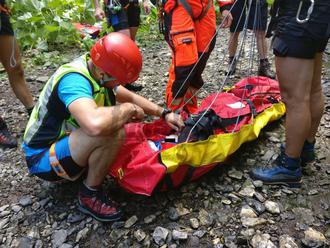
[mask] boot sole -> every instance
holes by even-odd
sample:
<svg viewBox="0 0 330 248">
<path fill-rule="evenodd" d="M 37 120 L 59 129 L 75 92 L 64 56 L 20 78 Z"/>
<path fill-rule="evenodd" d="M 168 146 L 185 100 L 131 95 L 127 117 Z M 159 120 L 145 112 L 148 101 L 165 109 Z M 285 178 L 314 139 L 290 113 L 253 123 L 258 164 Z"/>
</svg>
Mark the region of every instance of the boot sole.
<svg viewBox="0 0 330 248">
<path fill-rule="evenodd" d="M 269 182 L 263 181 L 264 184 L 271 185 L 281 185 L 286 186 L 292 188 L 301 188 L 302 180 L 298 181 L 292 182 L 283 182 L 285 181 L 281 182 L 277 181 L 278 182 Z"/>
<path fill-rule="evenodd" d="M 99 218 L 101 217 L 97 216 L 87 209 L 86 209 L 83 207 L 79 205 L 78 207 L 79 211 L 81 211 L 83 213 L 91 216 L 97 220 L 101 222 L 113 222 L 121 219 L 123 215 L 124 214 L 120 213 L 116 214 L 113 218 L 109 219 Z"/>
</svg>

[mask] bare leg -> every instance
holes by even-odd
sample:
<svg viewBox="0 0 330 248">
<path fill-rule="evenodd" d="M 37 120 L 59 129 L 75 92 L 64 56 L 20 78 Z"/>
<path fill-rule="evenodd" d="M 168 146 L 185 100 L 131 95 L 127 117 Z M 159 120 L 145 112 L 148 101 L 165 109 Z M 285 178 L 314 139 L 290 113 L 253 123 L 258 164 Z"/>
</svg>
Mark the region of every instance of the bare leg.
<svg viewBox="0 0 330 248">
<path fill-rule="evenodd" d="M 33 99 L 31 94 L 27 86 L 24 76 L 24 71 L 21 63 L 20 52 L 16 40 L 14 36 L 5 35 L 1 35 L 0 38 L 1 49 L 0 52 L 0 60 L 4 67 L 8 75 L 9 81 L 12 88 L 16 96 L 22 103 L 26 108 L 32 108 L 34 104 L 33 103 Z M 10 64 L 10 61 L 12 54 L 14 44 L 14 50 L 16 63 L 14 66 Z"/>
<path fill-rule="evenodd" d="M 321 80 L 322 58 L 322 53 L 317 53 L 314 60 L 314 71 L 310 95 L 310 103 L 311 123 L 311 127 L 307 136 L 307 140 L 311 143 L 315 141 L 315 136 L 323 114 L 324 110 L 324 96 L 322 91 Z"/>
<path fill-rule="evenodd" d="M 295 158 L 299 157 L 304 143 L 311 128 L 310 96 L 314 67 L 314 59 L 301 59 L 289 57 L 276 57 L 275 61 L 277 73 L 280 84 L 281 94 L 286 106 L 287 113 L 286 114 L 286 154 L 290 157 Z"/>
<path fill-rule="evenodd" d="M 118 32 L 126 35 L 130 37 L 131 37 L 130 30 L 128 29 L 121 29 L 123 30 L 119 30 Z"/>
<path fill-rule="evenodd" d="M 136 36 L 138 29 L 138 27 L 130 27 L 130 35 L 132 40 L 135 41 Z"/>
<path fill-rule="evenodd" d="M 109 166 L 113 163 L 119 150 L 123 143 L 125 138 L 125 134 L 124 129 L 121 129 L 117 132 L 110 136 L 100 137 L 93 137 L 86 135 L 80 128 L 70 134 L 69 143 L 72 159 L 79 165 L 83 167 L 88 166 L 88 173 L 86 183 L 88 186 L 93 187 L 101 185 L 104 179 L 107 174 Z"/>
<path fill-rule="evenodd" d="M 256 35 L 257 47 L 260 59 L 264 59 L 268 57 L 267 54 L 267 48 L 268 50 L 267 42 L 265 36 L 265 31 L 256 30 L 255 33 Z"/>
<path fill-rule="evenodd" d="M 229 56 L 230 57 L 234 57 L 237 49 L 238 42 L 239 32 L 235 32 L 237 33 L 230 33 L 230 37 L 228 46 Z"/>
</svg>

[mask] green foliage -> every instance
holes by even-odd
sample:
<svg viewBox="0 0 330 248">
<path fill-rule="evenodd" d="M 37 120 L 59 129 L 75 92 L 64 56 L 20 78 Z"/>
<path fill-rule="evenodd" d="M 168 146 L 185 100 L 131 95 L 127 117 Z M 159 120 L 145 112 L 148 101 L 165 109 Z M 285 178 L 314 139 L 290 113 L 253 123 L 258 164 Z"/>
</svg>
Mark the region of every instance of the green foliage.
<svg viewBox="0 0 330 248">
<path fill-rule="evenodd" d="M 137 38 L 138 38 L 139 43 L 146 43 L 151 42 L 154 40 L 164 39 L 162 35 L 159 31 L 158 20 L 158 11 L 156 7 L 152 5 L 150 15 L 145 15 L 141 14 L 141 25 L 140 25 Z M 141 10 L 141 13 L 143 13 L 143 10 Z"/>
<path fill-rule="evenodd" d="M 21 46 L 24 49 L 36 48 L 40 51 L 46 51 L 53 47 L 59 49 L 64 46 L 70 46 L 82 43 L 81 42 L 80 34 L 76 31 L 72 24 L 75 22 L 81 22 L 85 23 L 94 20 L 93 15 L 93 8 L 91 5 L 91 0 L 88 1 L 84 0 L 14 0 L 10 2 L 13 14 L 12 20 L 16 34 Z"/>
</svg>

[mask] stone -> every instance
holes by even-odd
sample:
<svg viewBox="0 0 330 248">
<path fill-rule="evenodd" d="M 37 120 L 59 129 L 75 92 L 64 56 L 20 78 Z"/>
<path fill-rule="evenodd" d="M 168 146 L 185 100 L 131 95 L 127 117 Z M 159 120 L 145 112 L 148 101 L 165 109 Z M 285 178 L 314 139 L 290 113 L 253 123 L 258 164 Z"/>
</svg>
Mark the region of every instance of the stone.
<svg viewBox="0 0 330 248">
<path fill-rule="evenodd" d="M 87 235 L 89 231 L 89 229 L 90 228 L 86 227 L 85 228 L 79 231 L 76 237 L 76 243 L 77 243 L 82 239 L 86 238 Z"/>
<path fill-rule="evenodd" d="M 175 221 L 179 219 L 180 217 L 180 216 L 176 208 L 172 207 L 170 207 L 168 213 L 168 218 L 173 221 Z"/>
<path fill-rule="evenodd" d="M 268 162 L 272 159 L 275 154 L 276 153 L 272 150 L 267 150 L 265 154 L 261 157 L 262 160 Z"/>
<path fill-rule="evenodd" d="M 72 248 L 73 246 L 69 244 L 65 243 L 63 244 L 58 248 Z"/>
<path fill-rule="evenodd" d="M 146 236 L 146 234 L 143 230 L 139 229 L 137 229 L 134 233 L 134 237 L 136 238 L 138 242 L 140 242 L 144 240 Z"/>
<path fill-rule="evenodd" d="M 58 230 L 54 231 L 53 235 L 52 236 L 52 243 L 54 247 L 60 247 L 64 242 L 65 244 L 65 242 L 67 238 L 67 231 L 63 229 Z"/>
<path fill-rule="evenodd" d="M 225 236 L 225 240 L 224 244 L 225 242 L 225 247 L 230 248 L 236 248 L 238 247 L 236 243 L 235 244 L 236 240 L 236 236 L 227 236 L 226 238 Z"/>
<path fill-rule="evenodd" d="M 192 236 L 194 235 L 188 237 L 188 238 L 186 247 L 189 248 L 187 247 L 192 248 L 199 248 L 200 246 L 200 242 L 198 237 L 196 236 Z"/>
<path fill-rule="evenodd" d="M 186 240 L 188 238 L 188 234 L 186 232 L 174 230 L 172 232 L 172 236 L 173 240 Z"/>
<path fill-rule="evenodd" d="M 270 235 L 268 234 L 262 234 L 258 233 L 254 235 L 251 241 L 251 244 L 253 248 L 276 248 L 276 247 L 272 241 L 270 239 Z"/>
<path fill-rule="evenodd" d="M 260 193 L 258 192 L 256 192 L 255 191 L 254 196 L 257 200 L 261 202 L 265 202 L 266 200 L 264 196 Z"/>
<path fill-rule="evenodd" d="M 10 208 L 16 213 L 17 213 L 22 210 L 22 207 L 18 205 L 14 205 Z"/>
<path fill-rule="evenodd" d="M 28 233 L 27 236 L 32 239 L 40 239 L 40 236 L 38 228 L 35 226 L 34 225 Z"/>
<path fill-rule="evenodd" d="M 154 215 L 150 215 L 144 218 L 144 222 L 145 224 L 149 224 L 155 221 L 156 220 L 156 216 Z"/>
<path fill-rule="evenodd" d="M 194 236 L 199 237 L 197 238 L 202 238 L 207 232 L 203 230 L 198 230 L 194 232 L 193 235 Z"/>
<path fill-rule="evenodd" d="M 254 193 L 255 195 L 255 191 L 254 187 L 246 187 L 242 189 L 239 191 L 239 194 L 242 196 L 249 197 L 253 197 Z"/>
<path fill-rule="evenodd" d="M 257 218 L 243 217 L 245 218 L 241 218 L 242 224 L 243 226 L 248 227 L 253 227 L 267 223 L 267 220 L 263 218 Z"/>
<path fill-rule="evenodd" d="M 232 202 L 228 199 L 222 199 L 221 202 L 222 203 L 226 205 L 230 205 L 231 203 Z"/>
<path fill-rule="evenodd" d="M 111 231 L 110 234 L 110 239 L 115 242 L 117 241 L 127 233 L 130 231 L 126 229 L 125 230 L 119 229 L 115 229 Z"/>
<path fill-rule="evenodd" d="M 23 237 L 21 238 L 20 238 L 16 247 L 21 248 L 33 248 L 33 240 L 32 242 L 31 238 L 27 237 Z"/>
<path fill-rule="evenodd" d="M 304 239 L 302 239 L 303 244 L 307 246 L 308 247 L 321 247 L 325 244 L 326 240 L 325 236 L 321 233 L 311 228 L 308 228 L 304 233 Z"/>
<path fill-rule="evenodd" d="M 280 207 L 278 203 L 271 201 L 267 200 L 264 204 L 267 211 L 273 214 L 280 214 Z"/>
<path fill-rule="evenodd" d="M 213 224 L 214 218 L 204 209 L 200 209 L 198 218 L 200 222 L 201 225 L 209 226 Z"/>
<path fill-rule="evenodd" d="M 0 230 L 1 230 L 6 227 L 9 222 L 9 218 L 5 218 L 5 219 L 0 220 Z"/>
<path fill-rule="evenodd" d="M 300 208 L 293 208 L 292 210 L 294 214 L 296 217 L 297 222 L 301 224 L 311 225 L 315 220 L 314 216 L 313 218 L 313 213 L 310 209 L 304 208 L 298 207 Z"/>
<path fill-rule="evenodd" d="M 133 226 L 138 220 L 137 216 L 135 215 L 134 215 L 127 220 L 126 221 L 124 226 L 125 228 L 129 228 Z"/>
<path fill-rule="evenodd" d="M 79 212 L 74 212 L 76 213 L 69 214 L 67 218 L 67 222 L 72 223 L 80 222 L 81 221 L 86 218 L 86 215 L 83 214 Z"/>
<path fill-rule="evenodd" d="M 49 77 L 47 76 L 39 76 L 36 80 L 37 82 L 42 83 L 46 83 L 48 81 Z"/>
<path fill-rule="evenodd" d="M 190 226 L 195 229 L 198 229 L 199 225 L 199 222 L 197 218 L 190 218 L 189 223 L 190 221 Z"/>
<path fill-rule="evenodd" d="M 257 218 L 257 216 L 253 209 L 251 207 L 247 206 L 243 206 L 241 209 L 240 214 L 241 219 L 243 217 Z"/>
<path fill-rule="evenodd" d="M 228 176 L 231 178 L 241 180 L 243 176 L 243 173 L 242 172 L 235 169 L 230 169 L 232 170 L 228 171 Z"/>
<path fill-rule="evenodd" d="M 32 204 L 32 197 L 28 195 L 25 195 L 27 196 L 23 196 L 21 199 L 20 197 L 19 204 L 24 207 L 28 206 Z"/>
<path fill-rule="evenodd" d="M 264 204 L 263 204 L 256 200 L 251 200 L 249 203 L 250 206 L 254 206 L 253 207 L 257 212 L 259 214 L 263 214 L 261 213 L 265 212 L 266 208 L 265 208 Z"/>
<path fill-rule="evenodd" d="M 165 244 L 166 239 L 169 233 L 168 229 L 158 226 L 159 227 L 156 227 L 153 233 L 153 235 L 152 235 L 154 240 L 156 244 L 161 246 Z"/>
<path fill-rule="evenodd" d="M 282 235 L 281 237 L 280 235 L 279 241 L 279 245 L 280 247 L 278 248 L 299 248 L 299 247 L 295 242 L 294 238 L 293 238 L 288 235 Z"/>
<path fill-rule="evenodd" d="M 263 186 L 263 182 L 260 180 L 254 180 L 256 181 L 252 181 L 253 185 L 257 188 L 262 188 Z"/>
<path fill-rule="evenodd" d="M 246 237 L 246 238 L 250 239 L 250 237 L 251 237 L 255 234 L 255 230 L 252 228 L 246 228 L 248 229 L 244 229 L 240 232 L 242 236 Z"/>
</svg>

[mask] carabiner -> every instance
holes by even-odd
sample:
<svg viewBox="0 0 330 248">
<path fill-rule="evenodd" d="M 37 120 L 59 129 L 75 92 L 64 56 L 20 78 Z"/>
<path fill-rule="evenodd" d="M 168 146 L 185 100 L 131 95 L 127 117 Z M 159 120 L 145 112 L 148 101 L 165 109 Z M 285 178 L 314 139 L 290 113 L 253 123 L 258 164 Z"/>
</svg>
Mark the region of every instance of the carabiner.
<svg viewBox="0 0 330 248">
<path fill-rule="evenodd" d="M 301 24 L 305 23 L 309 20 L 314 8 L 314 0 L 310 0 L 310 2 L 311 2 L 307 12 L 307 15 L 305 19 L 300 19 L 300 14 L 303 2 L 303 0 L 301 0 L 299 6 L 297 13 L 296 18 L 297 23 Z"/>
</svg>

